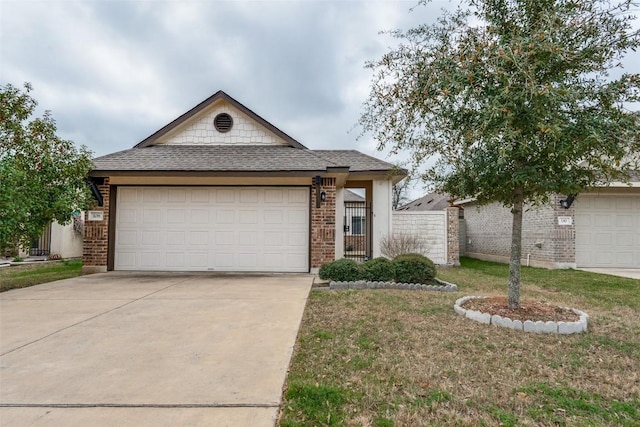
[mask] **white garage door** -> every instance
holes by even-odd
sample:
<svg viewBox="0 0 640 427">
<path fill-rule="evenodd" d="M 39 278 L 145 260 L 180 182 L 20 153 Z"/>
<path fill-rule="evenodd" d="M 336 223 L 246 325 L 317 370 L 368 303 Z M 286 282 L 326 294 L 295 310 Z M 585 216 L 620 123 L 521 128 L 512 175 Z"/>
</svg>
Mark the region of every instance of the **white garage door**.
<svg viewBox="0 0 640 427">
<path fill-rule="evenodd" d="M 576 263 L 578 267 L 603 267 L 640 268 L 640 196 L 580 195 L 575 204 L 576 211 L 575 220 Z"/>
<path fill-rule="evenodd" d="M 115 253 L 114 268 L 120 270 L 199 271 L 308 272 L 309 251 L 309 188 L 271 187 L 119 187 L 117 192 Z"/>
</svg>

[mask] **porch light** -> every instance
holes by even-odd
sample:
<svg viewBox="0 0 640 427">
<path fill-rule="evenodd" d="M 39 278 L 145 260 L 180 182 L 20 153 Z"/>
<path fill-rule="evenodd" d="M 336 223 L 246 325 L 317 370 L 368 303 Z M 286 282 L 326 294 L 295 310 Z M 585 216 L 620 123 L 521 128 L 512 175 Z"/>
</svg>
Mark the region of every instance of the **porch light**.
<svg viewBox="0 0 640 427">
<path fill-rule="evenodd" d="M 561 199 L 560 202 L 561 207 L 565 209 L 569 209 L 571 206 L 575 198 L 575 195 L 573 194 L 568 194 L 566 198 L 567 199 Z"/>
</svg>

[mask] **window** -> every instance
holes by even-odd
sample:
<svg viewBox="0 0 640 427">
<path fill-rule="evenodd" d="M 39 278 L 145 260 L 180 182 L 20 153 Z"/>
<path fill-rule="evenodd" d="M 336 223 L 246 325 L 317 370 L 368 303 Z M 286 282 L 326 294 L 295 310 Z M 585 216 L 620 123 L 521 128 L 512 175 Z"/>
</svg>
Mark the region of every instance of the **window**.
<svg viewBox="0 0 640 427">
<path fill-rule="evenodd" d="M 364 235 L 365 233 L 365 217 L 363 216 L 353 216 L 351 219 L 351 234 L 354 235 Z"/>
</svg>

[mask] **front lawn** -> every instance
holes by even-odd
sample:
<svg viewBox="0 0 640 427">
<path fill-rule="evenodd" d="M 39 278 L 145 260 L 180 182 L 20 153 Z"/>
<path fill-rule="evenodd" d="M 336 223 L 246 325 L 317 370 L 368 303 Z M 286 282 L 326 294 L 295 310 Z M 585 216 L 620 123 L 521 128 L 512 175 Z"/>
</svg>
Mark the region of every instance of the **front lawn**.
<svg viewBox="0 0 640 427">
<path fill-rule="evenodd" d="M 287 381 L 280 423 L 281 427 L 304 426 L 489 426 L 499 425 L 508 426 L 637 426 L 640 422 L 640 281 L 577 271 L 523 268 L 522 297 L 582 309 L 590 315 L 589 333 L 569 336 L 531 334 L 475 323 L 455 314 L 452 307 L 454 300 L 464 295 L 506 295 L 508 265 L 463 259 L 461 268 L 439 269 L 438 278 L 458 284 L 460 291 L 456 293 L 390 290 L 312 292 L 308 302 Z"/>
<path fill-rule="evenodd" d="M 79 260 L 75 261 L 61 261 L 42 263 L 37 262 L 15 266 L 0 268 L 0 293 L 12 289 L 26 287 L 48 282 L 80 276 L 82 267 L 82 261 Z"/>
</svg>

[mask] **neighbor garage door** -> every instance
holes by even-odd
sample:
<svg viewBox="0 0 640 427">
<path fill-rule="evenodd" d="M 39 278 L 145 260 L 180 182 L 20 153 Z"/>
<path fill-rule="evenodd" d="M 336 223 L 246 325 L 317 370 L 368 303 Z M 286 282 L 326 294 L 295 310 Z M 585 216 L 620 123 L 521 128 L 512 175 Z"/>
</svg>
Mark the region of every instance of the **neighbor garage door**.
<svg viewBox="0 0 640 427">
<path fill-rule="evenodd" d="M 114 269 L 119 270 L 208 271 L 307 272 L 309 255 L 309 189 L 302 187 L 118 187 L 116 210 L 116 229 Z"/>
<path fill-rule="evenodd" d="M 580 195 L 575 204 L 575 223 L 576 263 L 578 267 L 605 267 L 640 268 L 640 196 L 586 195 Z"/>
</svg>

